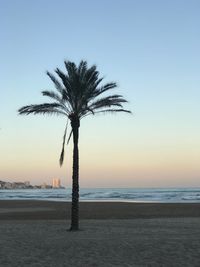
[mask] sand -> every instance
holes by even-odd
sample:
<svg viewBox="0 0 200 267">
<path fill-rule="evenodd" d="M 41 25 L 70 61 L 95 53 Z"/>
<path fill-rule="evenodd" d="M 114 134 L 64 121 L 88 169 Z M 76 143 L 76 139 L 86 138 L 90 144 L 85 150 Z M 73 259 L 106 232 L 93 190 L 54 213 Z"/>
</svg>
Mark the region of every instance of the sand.
<svg viewBox="0 0 200 267">
<path fill-rule="evenodd" d="M 0 201 L 0 267 L 21 267 L 25 266 L 44 267 L 48 266 L 63 267 L 67 266 L 82 267 L 137 266 L 167 266 L 171 267 L 182 266 L 200 266 L 200 204 L 179 204 L 105 203 L 81 203 L 81 231 L 77 232 L 72 232 L 66 231 L 70 224 L 69 217 L 70 203 L 66 203 L 38 201 Z"/>
<path fill-rule="evenodd" d="M 200 217 L 200 203 L 189 204 L 183 203 L 185 204 L 157 203 L 138 203 L 116 202 L 80 202 L 80 219 L 118 219 L 157 218 L 175 218 L 196 217 Z M 43 219 L 50 220 L 54 219 L 59 220 L 66 219 L 70 219 L 70 212 L 71 202 L 40 201 L 26 200 L 25 201 L 21 200 L 16 201 L 8 200 L 0 200 L 0 220 L 16 219 L 19 220 L 39 220 Z"/>
</svg>

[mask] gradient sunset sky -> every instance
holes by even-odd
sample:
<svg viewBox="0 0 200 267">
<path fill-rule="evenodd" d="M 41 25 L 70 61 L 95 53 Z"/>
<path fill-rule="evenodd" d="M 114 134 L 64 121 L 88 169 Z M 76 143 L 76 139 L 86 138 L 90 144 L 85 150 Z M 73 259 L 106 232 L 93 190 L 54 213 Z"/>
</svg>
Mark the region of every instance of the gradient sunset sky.
<svg viewBox="0 0 200 267">
<path fill-rule="evenodd" d="M 119 86 L 115 93 L 121 93 L 129 102 L 125 108 L 132 110 L 133 116 L 125 114 L 92 116 L 81 121 L 80 136 L 80 186 L 85 187 L 187 187 L 200 186 L 200 19 L 200 0 L 100 0 L 69 1 L 37 0 L 32 1 L 22 0 L 0 0 L 0 71 L 1 75 L 0 84 L 1 97 L 0 102 L 0 180 L 13 181 L 29 180 L 33 184 L 50 183 L 53 177 L 61 178 L 63 185 L 71 186 L 72 143 L 66 149 L 66 156 L 63 168 L 59 167 L 59 158 L 66 118 L 54 116 L 18 116 L 17 111 L 21 106 L 49 101 L 39 93 L 47 89 L 54 89 L 53 84 L 45 73 L 48 69 L 51 73 L 57 67 L 64 69 L 63 61 L 67 59 L 78 63 L 82 59 L 87 60 L 89 65 L 96 64 L 105 81 L 116 81 Z"/>
</svg>

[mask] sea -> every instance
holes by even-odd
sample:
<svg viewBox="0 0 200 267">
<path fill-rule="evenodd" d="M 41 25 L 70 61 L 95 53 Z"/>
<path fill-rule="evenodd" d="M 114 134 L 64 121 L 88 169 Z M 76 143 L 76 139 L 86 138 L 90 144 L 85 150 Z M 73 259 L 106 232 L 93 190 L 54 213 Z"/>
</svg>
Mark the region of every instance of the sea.
<svg viewBox="0 0 200 267">
<path fill-rule="evenodd" d="M 200 203 L 200 188 L 95 188 L 91 189 L 81 188 L 80 191 L 80 201 L 103 201 L 136 202 L 142 202 L 175 203 Z M 71 201 L 71 187 L 66 189 L 4 189 L 0 189 L 0 200 L 40 200 L 63 201 Z"/>
</svg>

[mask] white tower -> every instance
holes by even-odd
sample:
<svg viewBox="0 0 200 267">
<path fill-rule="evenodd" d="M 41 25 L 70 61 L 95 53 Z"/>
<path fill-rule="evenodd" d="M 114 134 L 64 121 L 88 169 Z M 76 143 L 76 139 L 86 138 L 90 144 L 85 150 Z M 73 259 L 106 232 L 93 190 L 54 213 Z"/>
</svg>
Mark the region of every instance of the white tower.
<svg viewBox="0 0 200 267">
<path fill-rule="evenodd" d="M 60 188 L 61 186 L 60 179 L 58 178 L 53 178 L 52 185 L 53 188 Z"/>
</svg>

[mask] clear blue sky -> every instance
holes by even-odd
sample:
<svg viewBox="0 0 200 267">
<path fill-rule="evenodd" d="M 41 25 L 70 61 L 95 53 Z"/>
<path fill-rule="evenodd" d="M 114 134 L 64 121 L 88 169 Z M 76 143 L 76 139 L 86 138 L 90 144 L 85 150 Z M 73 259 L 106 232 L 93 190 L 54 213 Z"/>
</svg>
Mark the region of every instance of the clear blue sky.
<svg viewBox="0 0 200 267">
<path fill-rule="evenodd" d="M 118 81 L 120 91 L 130 102 L 127 107 L 133 111 L 134 116 L 106 116 L 87 119 L 82 123 L 80 144 L 81 152 L 81 186 L 117 186 L 200 186 L 200 169 L 198 160 L 200 155 L 200 128 L 199 124 L 200 106 L 200 1 L 191 0 L 155 1 L 143 0 L 61 1 L 42 0 L 28 1 L 0 0 L 0 71 L 1 75 L 0 90 L 1 94 L 0 115 L 0 158 L 0 179 L 15 180 L 29 180 L 33 183 L 50 180 L 55 176 L 61 177 L 64 184 L 70 185 L 71 154 L 67 155 L 66 166 L 60 170 L 58 161 L 65 121 L 61 118 L 53 117 L 42 118 L 38 116 L 21 117 L 17 115 L 17 109 L 23 105 L 44 102 L 45 98 L 41 96 L 40 91 L 54 88 L 45 73 L 46 70 L 52 71 L 57 67 L 63 68 L 64 58 L 77 62 L 85 58 L 89 64 L 96 64 L 106 81 Z M 71 145 L 67 151 L 71 153 Z"/>
</svg>

